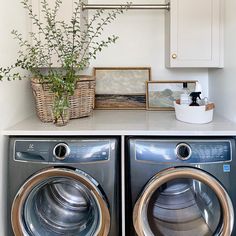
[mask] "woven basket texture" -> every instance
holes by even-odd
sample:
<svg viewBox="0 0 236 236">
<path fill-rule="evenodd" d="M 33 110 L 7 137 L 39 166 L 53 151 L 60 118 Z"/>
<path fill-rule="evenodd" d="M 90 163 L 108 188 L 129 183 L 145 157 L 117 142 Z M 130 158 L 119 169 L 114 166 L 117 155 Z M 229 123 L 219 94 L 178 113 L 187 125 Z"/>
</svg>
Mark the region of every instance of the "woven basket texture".
<svg viewBox="0 0 236 236">
<path fill-rule="evenodd" d="M 86 117 L 91 115 L 94 107 L 95 91 L 95 80 L 93 76 L 88 76 L 82 75 L 84 76 L 79 76 L 79 80 L 76 84 L 76 88 L 74 94 L 69 97 L 70 109 L 69 107 L 70 119 L 74 119 L 82 117 Z M 33 93 L 35 99 L 36 111 L 39 118 L 42 122 L 53 122 L 52 109 L 54 97 L 54 93 L 50 91 L 50 87 L 48 83 L 40 83 L 39 78 L 31 78 L 31 85 Z"/>
</svg>

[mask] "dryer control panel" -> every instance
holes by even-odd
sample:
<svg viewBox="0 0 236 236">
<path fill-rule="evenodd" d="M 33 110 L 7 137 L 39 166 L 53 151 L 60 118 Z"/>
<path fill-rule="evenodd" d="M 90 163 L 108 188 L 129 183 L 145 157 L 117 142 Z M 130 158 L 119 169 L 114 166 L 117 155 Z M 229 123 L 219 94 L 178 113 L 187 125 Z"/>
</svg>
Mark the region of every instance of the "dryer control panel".
<svg viewBox="0 0 236 236">
<path fill-rule="evenodd" d="M 136 139 L 134 142 L 136 160 L 143 161 L 148 161 L 158 163 L 183 163 L 181 162 L 190 163 L 207 163 L 226 162 L 230 162 L 232 159 L 232 155 L 235 139 L 221 140 L 214 139 L 212 140 L 199 140 L 195 139 L 170 140 L 142 140 Z"/>
<path fill-rule="evenodd" d="M 110 159 L 110 152 L 111 148 L 115 149 L 113 140 L 101 140 L 103 139 L 95 140 L 91 139 L 71 140 L 63 140 L 57 139 L 59 140 L 16 140 L 14 144 L 14 160 L 17 161 L 33 162 L 56 163 L 60 163 L 64 164 L 69 163 L 82 163 L 95 162 L 106 161 Z"/>
</svg>

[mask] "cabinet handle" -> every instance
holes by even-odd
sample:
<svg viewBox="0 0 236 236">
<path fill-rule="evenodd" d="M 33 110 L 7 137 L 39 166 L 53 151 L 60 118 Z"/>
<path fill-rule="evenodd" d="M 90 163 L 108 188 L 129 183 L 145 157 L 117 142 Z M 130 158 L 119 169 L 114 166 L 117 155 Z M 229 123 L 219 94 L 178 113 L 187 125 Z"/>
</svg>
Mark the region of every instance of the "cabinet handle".
<svg viewBox="0 0 236 236">
<path fill-rule="evenodd" d="M 175 59 L 177 58 L 177 54 L 173 53 L 175 54 L 172 54 L 172 58 Z"/>
</svg>

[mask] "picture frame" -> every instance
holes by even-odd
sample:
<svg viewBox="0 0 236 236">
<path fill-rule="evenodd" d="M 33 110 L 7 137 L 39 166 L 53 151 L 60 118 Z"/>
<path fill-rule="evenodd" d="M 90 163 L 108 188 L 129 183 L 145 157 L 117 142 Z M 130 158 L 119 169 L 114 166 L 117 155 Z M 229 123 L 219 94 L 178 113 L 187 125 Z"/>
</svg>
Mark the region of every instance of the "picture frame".
<svg viewBox="0 0 236 236">
<path fill-rule="evenodd" d="M 174 110 L 174 106 L 173 101 L 179 99 L 180 95 L 183 91 L 183 83 L 186 82 L 190 93 L 195 91 L 196 83 L 198 81 L 148 81 L 146 84 L 146 98 L 147 96 L 146 102 L 147 100 L 146 106 L 147 110 L 173 111 Z"/>
<path fill-rule="evenodd" d="M 95 67 L 93 70 L 93 74 L 96 78 L 95 101 L 95 109 L 119 109 L 132 110 L 136 109 L 141 110 L 146 110 L 146 82 L 151 80 L 151 67 Z"/>
</svg>

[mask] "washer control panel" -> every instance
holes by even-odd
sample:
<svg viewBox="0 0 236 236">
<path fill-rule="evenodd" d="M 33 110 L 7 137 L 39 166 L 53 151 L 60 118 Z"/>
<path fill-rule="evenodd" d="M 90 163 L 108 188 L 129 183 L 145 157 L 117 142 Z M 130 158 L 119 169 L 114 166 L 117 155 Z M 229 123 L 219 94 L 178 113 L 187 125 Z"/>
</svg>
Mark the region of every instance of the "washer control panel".
<svg viewBox="0 0 236 236">
<path fill-rule="evenodd" d="M 34 162 L 57 163 L 63 163 L 61 164 L 70 163 L 82 163 L 106 161 L 110 159 L 110 154 L 111 148 L 115 149 L 115 145 L 111 145 L 115 142 L 114 141 L 106 140 L 87 139 L 73 140 L 62 140 L 58 139 L 58 140 L 21 140 L 16 140 L 14 144 L 14 159 L 17 161 Z"/>
<path fill-rule="evenodd" d="M 235 147 L 235 139 L 222 139 L 218 139 L 206 140 L 197 139 L 167 140 L 158 139 L 154 140 L 142 140 L 136 139 L 134 143 L 135 149 L 135 154 L 136 160 L 145 161 L 149 161 L 159 163 L 209 163 L 224 162 L 228 162 L 232 160 L 232 154 Z"/>
</svg>

